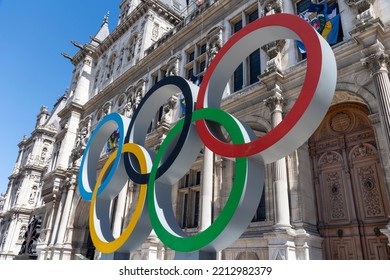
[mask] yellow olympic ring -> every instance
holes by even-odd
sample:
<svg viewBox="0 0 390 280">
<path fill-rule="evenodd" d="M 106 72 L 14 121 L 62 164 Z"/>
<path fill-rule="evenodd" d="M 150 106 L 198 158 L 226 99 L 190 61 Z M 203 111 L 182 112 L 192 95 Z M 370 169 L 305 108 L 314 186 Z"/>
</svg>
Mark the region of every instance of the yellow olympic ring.
<svg viewBox="0 0 390 280">
<path fill-rule="evenodd" d="M 100 229 L 97 232 L 95 222 L 97 222 L 95 209 L 98 190 L 104 177 L 104 176 L 109 169 L 111 164 L 115 159 L 118 151 L 114 151 L 109 157 L 103 167 L 98 177 L 92 196 L 89 218 L 89 224 L 91 237 L 96 249 L 103 253 L 110 253 L 118 250 L 129 239 L 136 227 L 146 206 L 147 188 L 147 184 L 142 184 L 140 185 L 138 201 L 134 212 L 129 223 L 120 236 L 112 241 L 107 240 L 103 235 Z M 132 143 L 128 143 L 123 146 L 122 153 L 132 153 L 137 159 L 139 163 L 141 173 L 144 174 L 150 172 L 150 166 L 148 166 L 143 150 L 139 145 Z"/>
</svg>

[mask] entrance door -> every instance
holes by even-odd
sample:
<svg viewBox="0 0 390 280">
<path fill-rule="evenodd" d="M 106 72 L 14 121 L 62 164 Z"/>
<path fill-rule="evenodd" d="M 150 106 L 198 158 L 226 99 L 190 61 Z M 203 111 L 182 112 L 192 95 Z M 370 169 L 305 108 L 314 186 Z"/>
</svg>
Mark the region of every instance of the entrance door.
<svg viewBox="0 0 390 280">
<path fill-rule="evenodd" d="M 324 240 L 324 258 L 329 259 L 390 259 L 390 248 L 387 244 L 387 237 L 380 233 L 380 229 L 385 227 L 388 222 L 389 212 L 389 203 L 385 192 L 383 175 L 376 145 L 375 136 L 372 126 L 368 117 L 368 110 L 364 105 L 353 103 L 342 103 L 331 108 L 321 125 L 310 140 L 311 159 L 313 164 L 315 188 L 317 203 L 318 225 L 320 233 Z"/>
</svg>

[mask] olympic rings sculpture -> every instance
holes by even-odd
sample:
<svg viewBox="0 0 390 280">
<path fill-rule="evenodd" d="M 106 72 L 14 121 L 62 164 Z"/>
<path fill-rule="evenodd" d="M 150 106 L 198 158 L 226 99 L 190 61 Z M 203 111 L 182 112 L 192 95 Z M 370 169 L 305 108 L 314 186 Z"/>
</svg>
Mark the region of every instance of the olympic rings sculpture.
<svg viewBox="0 0 390 280">
<path fill-rule="evenodd" d="M 253 216 L 261 197 L 264 179 L 264 166 L 288 155 L 304 143 L 320 124 L 332 101 L 336 83 L 337 68 L 333 53 L 327 42 L 308 24 L 297 16 L 288 14 L 278 14 L 261 18 L 246 26 L 227 41 L 212 61 L 205 75 L 200 88 L 178 76 L 167 77 L 156 84 L 147 92 L 137 108 L 131 120 L 116 113 L 106 116 L 98 125 L 92 134 L 85 150 L 80 167 L 79 178 L 79 191 L 83 199 L 91 201 L 89 221 L 92 240 L 96 248 L 103 253 L 126 252 L 138 249 L 150 234 L 153 229 L 161 241 L 171 249 L 181 252 L 205 251 L 214 252 L 225 248 L 233 243 L 245 231 Z M 307 70 L 301 91 L 293 107 L 280 124 L 261 138 L 256 138 L 252 130 L 247 125 L 228 113 L 219 109 L 224 89 L 235 69 L 248 55 L 263 45 L 281 39 L 301 40 L 307 49 Z M 203 145 L 218 155 L 229 158 L 235 158 L 235 177 L 231 192 L 226 204 L 218 217 L 207 229 L 193 236 L 188 236 L 178 225 L 172 209 L 171 187 L 187 173 L 196 159 Z M 164 140 L 157 153 L 146 149 L 144 145 L 150 121 L 157 110 L 169 97 L 180 92 L 184 96 L 186 108 L 184 117 L 174 125 Z M 121 191 L 128 179 L 139 184 L 139 197 L 129 223 L 118 238 L 114 237 L 110 227 L 110 203 Z M 111 133 L 119 129 L 119 141 L 117 149 L 110 155 L 99 174 L 97 172 L 100 153 Z M 232 143 L 225 142 L 222 136 L 221 127 L 228 133 Z"/>
</svg>

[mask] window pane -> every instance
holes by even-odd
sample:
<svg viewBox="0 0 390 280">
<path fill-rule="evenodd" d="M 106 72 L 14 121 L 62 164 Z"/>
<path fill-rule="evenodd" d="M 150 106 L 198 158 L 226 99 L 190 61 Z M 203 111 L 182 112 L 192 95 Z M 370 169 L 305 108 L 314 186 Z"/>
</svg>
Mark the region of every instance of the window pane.
<svg viewBox="0 0 390 280">
<path fill-rule="evenodd" d="M 242 30 L 242 22 L 241 20 L 237 22 L 233 25 L 233 33 L 235 33 L 239 31 L 241 28 Z"/>
<path fill-rule="evenodd" d="M 205 44 L 201 46 L 200 49 L 200 54 L 202 54 L 206 52 L 206 44 Z"/>
<path fill-rule="evenodd" d="M 234 73 L 233 76 L 233 83 L 234 83 L 233 87 L 233 91 L 237 91 L 242 89 L 243 83 L 243 64 L 241 63 L 237 68 Z M 242 21 L 240 20 L 233 25 L 233 32 L 235 33 L 242 29 Z"/>
<path fill-rule="evenodd" d="M 250 75 L 250 84 L 252 84 L 258 82 L 258 77 L 260 74 L 260 50 L 258 49 L 249 56 Z"/>
<path fill-rule="evenodd" d="M 193 227 L 198 227 L 199 221 L 199 207 L 200 193 L 201 192 L 197 191 L 195 193 L 195 199 L 194 214 L 194 218 Z"/>
<path fill-rule="evenodd" d="M 265 221 L 266 219 L 266 213 L 265 196 L 265 186 L 264 186 L 261 199 L 252 222 L 261 221 Z"/>
<path fill-rule="evenodd" d="M 237 91 L 242 89 L 243 85 L 243 63 L 241 63 L 237 68 L 234 73 L 234 91 Z"/>
<path fill-rule="evenodd" d="M 302 0 L 296 4 L 297 6 L 297 13 L 299 14 L 309 9 L 309 7 L 311 4 L 311 0 Z"/>
<path fill-rule="evenodd" d="M 194 60 L 194 52 L 193 51 L 189 54 L 188 55 L 188 62 L 190 62 Z"/>
<path fill-rule="evenodd" d="M 258 19 L 258 10 L 255 10 L 255 11 L 248 15 L 249 23 L 253 22 L 254 20 Z"/>
<path fill-rule="evenodd" d="M 186 193 L 185 192 L 184 196 L 182 217 L 182 228 L 185 228 L 187 225 L 187 214 L 188 198 L 188 194 Z"/>
</svg>

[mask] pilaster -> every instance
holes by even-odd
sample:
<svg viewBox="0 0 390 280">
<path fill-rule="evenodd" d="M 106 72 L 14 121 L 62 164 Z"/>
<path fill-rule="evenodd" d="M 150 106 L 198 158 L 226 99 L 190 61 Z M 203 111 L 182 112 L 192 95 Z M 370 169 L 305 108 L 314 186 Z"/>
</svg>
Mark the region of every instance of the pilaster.
<svg viewBox="0 0 390 280">
<path fill-rule="evenodd" d="M 275 229 L 287 229 L 291 227 L 290 220 L 290 210 L 288 192 L 287 172 L 286 159 L 282 158 L 274 163 L 274 181 L 273 183 L 276 195 L 275 202 L 276 219 L 275 224 Z M 283 107 L 286 103 L 283 97 L 282 97 L 280 88 L 276 85 L 274 92 L 274 95 L 265 100 L 266 106 L 270 109 L 271 113 L 271 122 L 273 127 L 275 127 L 282 121 L 282 117 Z"/>
<path fill-rule="evenodd" d="M 371 72 L 372 77 L 376 88 L 376 98 L 378 99 L 379 107 L 379 113 L 383 131 L 385 135 L 387 146 L 387 152 L 389 152 L 390 142 L 390 84 L 388 68 L 390 63 L 389 56 L 385 53 L 384 48 L 380 47 L 376 53 L 370 55 L 366 58 L 362 60 L 363 65 L 367 67 Z"/>
</svg>

